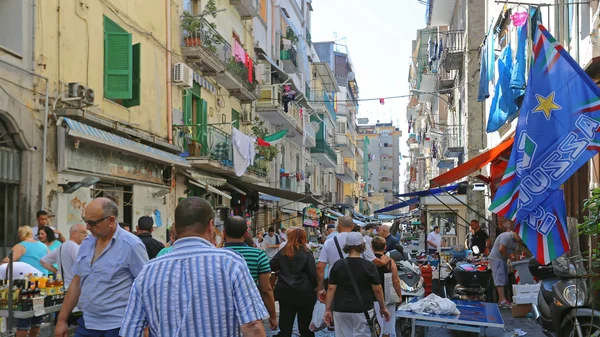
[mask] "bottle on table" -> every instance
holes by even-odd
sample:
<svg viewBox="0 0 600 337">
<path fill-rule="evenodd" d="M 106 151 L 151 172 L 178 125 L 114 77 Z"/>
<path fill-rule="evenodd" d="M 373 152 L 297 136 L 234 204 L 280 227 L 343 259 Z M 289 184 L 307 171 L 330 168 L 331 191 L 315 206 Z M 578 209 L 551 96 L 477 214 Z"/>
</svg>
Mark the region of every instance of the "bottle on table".
<svg viewBox="0 0 600 337">
<path fill-rule="evenodd" d="M 55 281 L 53 276 L 51 275 L 46 283 L 47 295 L 49 295 L 51 296 L 56 294 L 55 289 Z"/>
</svg>

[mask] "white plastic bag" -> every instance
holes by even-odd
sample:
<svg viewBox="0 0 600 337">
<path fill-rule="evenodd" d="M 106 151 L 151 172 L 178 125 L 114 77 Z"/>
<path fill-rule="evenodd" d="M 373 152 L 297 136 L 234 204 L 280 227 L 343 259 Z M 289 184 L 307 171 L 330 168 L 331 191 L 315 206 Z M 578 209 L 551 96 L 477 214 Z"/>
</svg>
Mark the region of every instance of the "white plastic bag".
<svg viewBox="0 0 600 337">
<path fill-rule="evenodd" d="M 316 304 L 315 304 L 313 312 L 311 321 L 309 327 L 310 330 L 314 332 L 319 331 L 325 328 L 326 328 L 327 324 L 324 320 L 325 308 L 326 310 L 325 304 L 317 300 Z"/>
<path fill-rule="evenodd" d="M 458 315 L 461 313 L 457 308 L 455 303 L 450 300 L 446 298 L 442 298 L 433 293 L 425 298 L 418 301 L 414 302 L 403 303 L 399 308 L 399 310 L 412 311 L 418 313 L 425 313 L 447 315 Z"/>
</svg>

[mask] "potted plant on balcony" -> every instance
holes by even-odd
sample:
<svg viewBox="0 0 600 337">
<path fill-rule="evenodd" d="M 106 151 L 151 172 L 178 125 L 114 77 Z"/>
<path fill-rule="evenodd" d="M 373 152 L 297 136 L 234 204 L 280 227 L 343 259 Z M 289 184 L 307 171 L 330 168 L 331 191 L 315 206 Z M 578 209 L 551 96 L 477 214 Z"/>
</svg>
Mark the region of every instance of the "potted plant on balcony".
<svg viewBox="0 0 600 337">
<path fill-rule="evenodd" d="M 258 156 L 257 161 L 259 166 L 267 171 L 269 170 L 270 164 L 277 155 L 278 151 L 276 147 L 271 145 L 271 146 L 262 147 L 258 147 Z M 264 125 L 264 121 L 255 121 L 252 126 L 252 133 L 255 137 L 262 138 L 266 137 L 269 133 L 268 129 Z"/>
<path fill-rule="evenodd" d="M 183 30 L 185 35 L 184 40 L 186 46 L 200 46 L 202 43 L 200 36 L 200 32 L 202 25 L 201 18 L 194 16 L 188 11 L 184 11 L 183 16 L 181 22 L 181 27 Z"/>
</svg>

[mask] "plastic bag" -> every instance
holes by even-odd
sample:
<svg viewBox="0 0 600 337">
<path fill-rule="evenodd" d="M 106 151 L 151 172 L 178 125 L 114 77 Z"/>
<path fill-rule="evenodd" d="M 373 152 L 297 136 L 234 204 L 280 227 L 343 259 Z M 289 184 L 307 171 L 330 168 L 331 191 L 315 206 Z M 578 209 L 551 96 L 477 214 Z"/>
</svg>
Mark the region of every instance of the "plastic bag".
<svg viewBox="0 0 600 337">
<path fill-rule="evenodd" d="M 447 315 L 458 315 L 461 313 L 457 308 L 455 303 L 450 300 L 446 298 L 441 298 L 435 294 L 431 294 L 425 298 L 415 302 L 406 302 L 399 307 L 399 310 L 412 311 L 418 313 L 425 313 Z"/>
<path fill-rule="evenodd" d="M 316 304 L 315 304 L 313 312 L 311 321 L 309 327 L 310 330 L 314 332 L 319 331 L 327 327 L 327 325 L 325 321 L 324 320 L 325 308 L 326 310 L 325 304 L 317 300 Z"/>
</svg>

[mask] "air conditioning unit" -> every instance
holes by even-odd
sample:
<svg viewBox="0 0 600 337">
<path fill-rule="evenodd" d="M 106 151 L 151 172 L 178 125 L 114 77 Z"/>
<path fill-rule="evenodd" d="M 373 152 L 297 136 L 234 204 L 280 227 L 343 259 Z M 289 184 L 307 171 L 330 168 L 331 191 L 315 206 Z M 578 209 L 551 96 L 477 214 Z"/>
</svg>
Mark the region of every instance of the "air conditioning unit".
<svg viewBox="0 0 600 337">
<path fill-rule="evenodd" d="M 81 83 L 75 82 L 69 82 L 68 85 L 68 94 L 69 98 L 80 98 L 79 103 L 80 102 L 79 106 L 86 106 L 93 105 L 95 99 L 95 95 L 93 90 L 87 87 Z"/>
<path fill-rule="evenodd" d="M 190 67 L 183 63 L 175 63 L 173 70 L 173 76 L 172 81 L 174 85 L 181 86 L 184 88 L 193 88 L 193 72 Z"/>
</svg>

